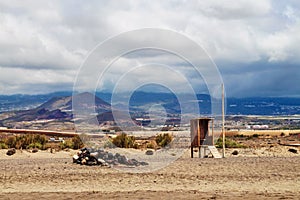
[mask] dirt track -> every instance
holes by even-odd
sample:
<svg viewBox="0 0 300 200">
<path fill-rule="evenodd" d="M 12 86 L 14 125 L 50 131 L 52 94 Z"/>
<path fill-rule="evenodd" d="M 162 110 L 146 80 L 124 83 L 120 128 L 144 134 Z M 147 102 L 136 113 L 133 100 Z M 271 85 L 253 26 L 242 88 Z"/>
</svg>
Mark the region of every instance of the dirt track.
<svg viewBox="0 0 300 200">
<path fill-rule="evenodd" d="M 197 198 L 214 199 L 300 199 L 300 160 L 298 155 L 294 157 L 231 157 L 223 159 L 190 159 L 188 153 L 183 157 L 162 170 L 150 173 L 132 174 L 123 172 L 110 168 L 95 166 L 81 166 L 72 163 L 70 152 L 60 152 L 56 154 L 20 154 L 15 157 L 4 157 L 3 152 L 0 156 L 0 199 L 37 199 L 35 198 L 56 199 L 123 199 L 127 198 L 132 199 L 193 199 Z M 49 159 L 44 157 L 48 155 Z"/>
</svg>

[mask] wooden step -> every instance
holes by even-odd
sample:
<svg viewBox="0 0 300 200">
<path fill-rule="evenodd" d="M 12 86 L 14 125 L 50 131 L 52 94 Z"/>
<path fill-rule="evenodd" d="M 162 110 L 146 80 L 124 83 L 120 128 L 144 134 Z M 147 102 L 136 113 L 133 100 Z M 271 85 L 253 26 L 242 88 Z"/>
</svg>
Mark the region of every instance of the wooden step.
<svg viewBox="0 0 300 200">
<path fill-rule="evenodd" d="M 221 154 L 220 154 L 215 146 L 208 146 L 208 148 L 214 158 L 222 158 Z"/>
</svg>

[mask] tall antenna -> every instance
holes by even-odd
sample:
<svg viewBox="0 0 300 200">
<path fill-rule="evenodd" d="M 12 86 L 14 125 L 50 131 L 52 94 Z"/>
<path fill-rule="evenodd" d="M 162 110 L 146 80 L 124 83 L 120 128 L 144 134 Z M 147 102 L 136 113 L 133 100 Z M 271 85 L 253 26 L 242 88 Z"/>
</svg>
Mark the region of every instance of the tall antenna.
<svg viewBox="0 0 300 200">
<path fill-rule="evenodd" d="M 222 139 L 223 143 L 222 141 L 223 145 L 223 158 L 225 158 L 225 101 L 224 97 L 225 99 L 224 94 L 224 84 L 222 84 L 222 133 L 223 141 Z"/>
</svg>

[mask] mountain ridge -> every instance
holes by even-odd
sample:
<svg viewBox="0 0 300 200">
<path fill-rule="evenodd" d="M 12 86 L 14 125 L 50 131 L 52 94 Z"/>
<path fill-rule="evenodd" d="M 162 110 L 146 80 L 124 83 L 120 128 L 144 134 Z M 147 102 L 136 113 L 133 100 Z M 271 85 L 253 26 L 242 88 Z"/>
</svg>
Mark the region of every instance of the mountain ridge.
<svg viewBox="0 0 300 200">
<path fill-rule="evenodd" d="M 226 114 L 233 115 L 289 115 L 300 114 L 300 98 L 294 97 L 252 97 L 248 98 L 226 98 L 227 107 L 226 108 Z M 71 92 L 66 92 L 62 93 L 58 93 L 56 97 L 54 92 L 47 95 L 14 95 L 10 96 L 4 95 L 0 95 L 0 113 L 16 110 L 25 110 L 39 108 L 44 108 L 51 111 L 52 110 L 58 109 L 65 111 L 71 110 Z M 148 105 L 156 103 L 165 106 L 168 112 L 179 113 L 180 111 L 178 101 L 174 94 L 166 93 L 135 92 L 130 99 L 130 107 L 132 111 L 140 111 L 142 108 L 146 109 L 150 107 Z M 210 111 L 210 96 L 206 94 L 198 94 L 199 104 L 202 114 L 209 113 Z M 110 104 L 106 102 L 111 102 L 111 98 L 112 94 L 106 93 L 96 92 L 96 97 L 102 99 L 98 102 L 103 104 L 103 111 L 109 111 Z M 125 99 L 129 97 L 119 93 L 116 98 L 117 102 L 114 106 L 120 109 L 126 108 L 125 103 Z M 60 98 L 62 98 L 60 104 L 51 106 L 51 101 L 55 101 Z M 67 98 L 66 94 L 70 95 Z"/>
</svg>

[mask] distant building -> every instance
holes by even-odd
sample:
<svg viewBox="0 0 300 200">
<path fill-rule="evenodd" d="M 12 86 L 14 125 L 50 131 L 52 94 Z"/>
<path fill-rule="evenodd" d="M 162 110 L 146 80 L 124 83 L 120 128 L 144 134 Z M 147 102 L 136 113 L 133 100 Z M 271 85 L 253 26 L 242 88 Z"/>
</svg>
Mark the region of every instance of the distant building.
<svg viewBox="0 0 300 200">
<path fill-rule="evenodd" d="M 257 130 L 262 130 L 269 129 L 269 126 L 267 125 L 254 125 L 253 124 L 252 129 Z"/>
<path fill-rule="evenodd" d="M 246 125 L 245 128 L 247 129 L 251 129 L 251 126 L 250 125 Z"/>
</svg>

